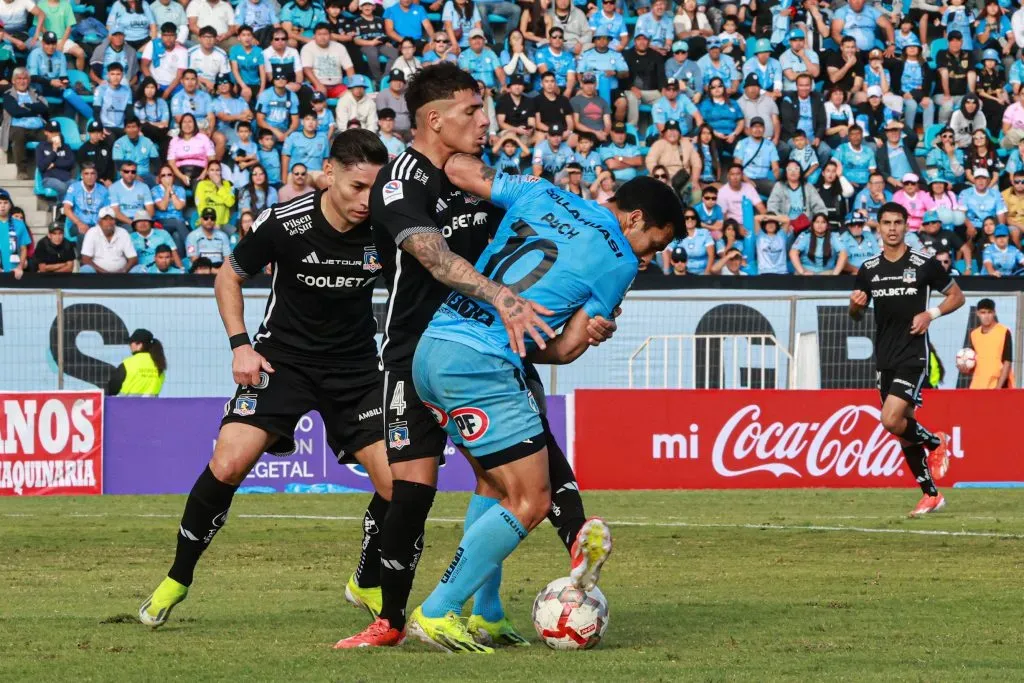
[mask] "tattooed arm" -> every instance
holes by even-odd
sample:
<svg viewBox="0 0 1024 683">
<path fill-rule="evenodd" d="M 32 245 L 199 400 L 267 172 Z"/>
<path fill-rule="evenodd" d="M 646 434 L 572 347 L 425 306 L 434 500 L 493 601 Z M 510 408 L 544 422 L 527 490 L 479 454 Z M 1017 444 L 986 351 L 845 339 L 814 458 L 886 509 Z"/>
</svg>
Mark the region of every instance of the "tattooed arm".
<svg viewBox="0 0 1024 683">
<path fill-rule="evenodd" d="M 510 289 L 487 278 L 475 270 L 467 260 L 453 253 L 440 233 L 417 233 L 409 236 L 402 243 L 402 249 L 411 254 L 439 281 L 466 296 L 490 302 L 497 310 L 508 333 L 511 347 L 522 358 L 527 354 L 523 334 L 528 334 L 536 343 L 540 349 L 545 349 L 546 343 L 542 334 L 550 338 L 555 338 L 554 330 L 539 316 L 550 315 L 551 311 L 514 293 Z"/>
<path fill-rule="evenodd" d="M 467 154 L 454 154 L 445 165 L 445 172 L 451 182 L 461 189 L 488 201 L 492 199 L 493 182 L 497 174 L 495 169 L 484 164 L 480 158 Z"/>
</svg>

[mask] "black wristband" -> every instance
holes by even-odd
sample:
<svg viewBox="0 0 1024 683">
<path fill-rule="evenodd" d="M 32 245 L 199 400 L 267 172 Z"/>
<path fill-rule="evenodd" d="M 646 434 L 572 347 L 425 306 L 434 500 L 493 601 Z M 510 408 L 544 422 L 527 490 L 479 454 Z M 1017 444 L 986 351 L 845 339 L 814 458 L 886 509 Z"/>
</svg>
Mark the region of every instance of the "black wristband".
<svg viewBox="0 0 1024 683">
<path fill-rule="evenodd" d="M 229 343 L 232 350 L 242 346 L 251 344 L 247 333 L 243 332 L 229 337 Z"/>
</svg>

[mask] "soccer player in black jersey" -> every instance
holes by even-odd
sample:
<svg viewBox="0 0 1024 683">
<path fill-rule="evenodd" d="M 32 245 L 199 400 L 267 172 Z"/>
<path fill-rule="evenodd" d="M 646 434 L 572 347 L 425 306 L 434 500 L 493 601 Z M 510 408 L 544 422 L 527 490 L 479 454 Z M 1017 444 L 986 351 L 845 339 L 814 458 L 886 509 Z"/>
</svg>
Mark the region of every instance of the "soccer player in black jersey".
<svg viewBox="0 0 1024 683">
<path fill-rule="evenodd" d="M 487 121 L 473 76 L 448 62 L 427 66 L 410 79 L 405 98 L 418 132 L 412 146 L 381 170 L 371 196 L 371 220 L 389 292 L 381 357 L 384 379 L 385 440 L 393 479 L 393 495 L 382 530 L 381 557 L 382 610 L 379 617 L 363 632 L 337 642 L 339 648 L 399 645 L 404 639 L 406 605 L 423 545 L 424 526 L 435 495 L 439 463 L 447 438 L 432 412 L 417 397 L 410 369 L 416 345 L 435 311 L 452 290 L 493 303 L 508 331 L 513 350 L 525 355 L 524 334 L 529 334 L 542 350 L 554 333 L 537 315 L 546 311 L 475 271 L 472 264 L 488 243 L 488 223 L 496 224 L 493 207 L 463 192 L 449 182 L 442 169 L 453 153 L 478 154 L 486 137 Z M 569 463 L 552 455 L 552 486 L 559 515 L 548 516 L 570 550 L 584 525 L 583 508 Z M 474 613 L 469 626 L 482 640 L 507 644 L 525 644 L 505 617 L 498 598 L 500 572 L 481 589 L 487 595 L 474 601 Z M 467 525 L 501 497 L 470 458 L 478 474 L 478 486 L 467 514 Z M 614 332 L 614 323 L 597 318 L 590 322 L 584 315 L 569 322 L 596 343 Z M 477 614 L 481 600 L 487 600 L 490 614 Z M 611 545 L 605 526 L 602 540 Z"/>
<path fill-rule="evenodd" d="M 964 304 L 964 295 L 957 284 L 934 258 L 909 248 L 905 242 L 908 213 L 900 204 L 889 202 L 880 207 L 877 217 L 883 249 L 881 254 L 864 262 L 857 273 L 855 288 L 850 297 L 850 316 L 859 321 L 870 300 L 874 300 L 875 335 L 878 387 L 882 401 L 881 420 L 885 429 L 900 440 L 906 462 L 923 492 L 923 496 L 910 515 L 916 516 L 933 512 L 945 506 L 945 500 L 934 484 L 944 476 L 948 468 L 949 437 L 941 432 L 932 433 L 916 421 L 915 410 L 922 404 L 921 389 L 928 375 L 928 328 L 932 321 L 957 309 Z M 938 306 L 927 308 L 932 291 L 941 292 L 945 298 Z"/>
<path fill-rule="evenodd" d="M 375 338 L 376 326 L 372 310 L 372 290 L 381 269 L 368 220 L 370 190 L 380 168 L 388 161 L 388 152 L 377 136 L 369 131 L 355 129 L 342 132 L 334 139 L 326 169 L 327 189 L 264 210 L 218 274 L 215 286 L 217 303 L 233 350 L 232 373 L 239 388 L 227 404 L 212 458 L 190 492 L 179 527 L 175 558 L 166 578 L 140 608 L 139 619 L 153 628 L 165 623 L 173 607 L 186 598 L 198 559 L 225 522 L 235 491 L 264 452 L 287 456 L 294 448 L 293 434 L 298 419 L 315 408 L 323 417 L 329 444 L 341 463 L 357 461 L 365 467 L 376 490 L 365 514 L 362 557 L 346 589 L 346 597 L 374 613 L 379 609 L 379 533 L 391 496 L 391 476 L 382 439 L 381 382 Z M 244 325 L 242 287 L 244 280 L 263 271 L 271 263 L 273 279 L 264 319 L 252 343 Z"/>
</svg>

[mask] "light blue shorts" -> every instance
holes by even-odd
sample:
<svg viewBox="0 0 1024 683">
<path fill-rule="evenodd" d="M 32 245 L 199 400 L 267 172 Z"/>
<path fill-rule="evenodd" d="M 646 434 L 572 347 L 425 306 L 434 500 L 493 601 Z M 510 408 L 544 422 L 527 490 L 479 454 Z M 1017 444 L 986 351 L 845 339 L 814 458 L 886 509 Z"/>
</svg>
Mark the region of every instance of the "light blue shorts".
<svg viewBox="0 0 1024 683">
<path fill-rule="evenodd" d="M 503 358 L 483 353 L 459 342 L 422 337 L 417 347 L 413 364 L 413 377 L 418 395 L 456 445 L 466 447 L 473 456 L 480 459 L 483 468 L 490 468 L 536 453 L 546 446 L 546 440 L 537 403 L 528 389 L 522 370 Z"/>
</svg>

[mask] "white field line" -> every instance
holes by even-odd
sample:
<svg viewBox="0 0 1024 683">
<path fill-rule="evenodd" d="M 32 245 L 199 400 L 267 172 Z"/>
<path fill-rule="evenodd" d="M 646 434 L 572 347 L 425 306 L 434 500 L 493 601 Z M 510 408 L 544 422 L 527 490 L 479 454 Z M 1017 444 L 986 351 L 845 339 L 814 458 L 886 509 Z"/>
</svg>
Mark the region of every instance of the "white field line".
<svg viewBox="0 0 1024 683">
<path fill-rule="evenodd" d="M 961 531 L 893 528 L 876 528 L 852 526 L 771 524 L 745 523 L 717 523 L 689 522 L 677 520 L 663 521 L 635 520 L 608 520 L 609 526 L 634 527 L 709 529 L 739 529 L 763 531 L 800 531 L 835 532 L 953 537 L 994 538 L 1024 540 L 1024 534 L 959 530 Z M 364 520 L 362 516 L 301 515 L 286 514 L 237 514 L 236 518 L 360 522 Z M 154 518 L 179 518 L 178 514 L 120 514 L 98 513 L 91 514 L 71 513 L 68 517 L 90 518 L 109 517 Z M 429 522 L 447 524 L 463 524 L 463 518 L 432 517 Z M 12 513 L 2 515 L 8 517 L 33 517 L 42 515 Z M 971 519 L 997 519 L 993 517 L 972 517 Z M 865 517 L 861 519 L 876 519 L 882 517 Z M 1004 516 L 998 519 L 1012 519 Z"/>
</svg>

